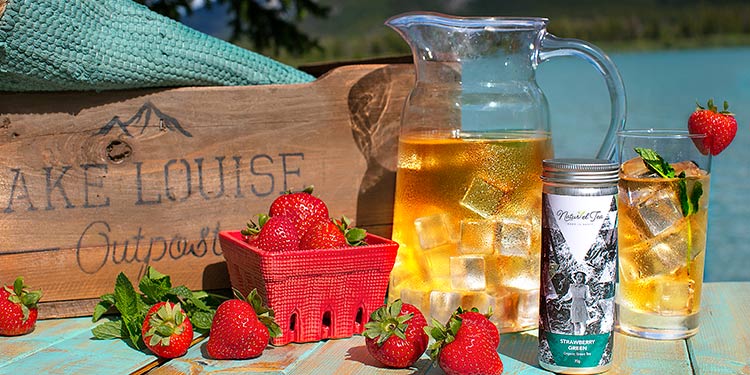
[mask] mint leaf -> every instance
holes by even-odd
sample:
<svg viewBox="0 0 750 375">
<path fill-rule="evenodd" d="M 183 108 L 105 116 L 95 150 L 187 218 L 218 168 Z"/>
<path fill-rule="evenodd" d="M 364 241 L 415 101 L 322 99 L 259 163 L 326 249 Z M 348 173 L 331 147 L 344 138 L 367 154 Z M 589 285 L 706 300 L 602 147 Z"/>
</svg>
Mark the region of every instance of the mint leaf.
<svg viewBox="0 0 750 375">
<path fill-rule="evenodd" d="M 210 330 L 213 317 L 214 313 L 212 312 L 201 311 L 197 311 L 189 318 L 193 326 L 196 330 L 206 332 Z"/>
<path fill-rule="evenodd" d="M 159 273 L 149 266 L 145 275 L 141 279 L 139 283 L 139 289 L 145 296 L 145 301 L 149 304 L 154 304 L 163 300 L 164 296 L 171 290 L 171 282 L 170 277 Z"/>
<path fill-rule="evenodd" d="M 92 322 L 95 322 L 99 320 L 103 315 L 105 313 L 114 305 L 108 301 L 101 300 L 96 306 L 95 306 L 92 318 Z"/>
<path fill-rule="evenodd" d="M 682 210 L 683 216 L 684 217 L 697 213 L 699 209 L 699 200 L 703 193 L 702 183 L 700 181 L 696 181 L 690 194 L 688 194 L 686 175 L 684 171 L 679 174 L 678 189 L 678 194 Z"/>
<path fill-rule="evenodd" d="M 683 217 L 686 217 L 693 213 L 693 208 L 692 208 L 690 200 L 688 199 L 687 188 L 684 172 L 680 174 L 678 185 L 678 195 L 681 206 Z"/>
<path fill-rule="evenodd" d="M 132 284 L 125 274 L 121 272 L 117 277 L 114 292 L 115 305 L 120 313 L 124 316 L 133 316 L 138 314 L 138 297 Z"/>
<path fill-rule="evenodd" d="M 668 163 L 657 153 L 651 149 L 638 148 L 634 148 L 634 151 L 643 159 L 644 163 L 648 169 L 664 178 L 675 178 L 675 171 L 672 166 Z"/>
<path fill-rule="evenodd" d="M 121 272 L 117 277 L 114 292 L 115 306 L 121 314 L 123 324 L 124 332 L 130 340 L 130 342 L 135 348 L 140 349 L 144 348 L 142 341 L 140 332 L 145 312 L 142 306 L 147 306 L 136 293 L 132 284 L 125 274 Z"/>
<path fill-rule="evenodd" d="M 112 339 L 123 338 L 123 328 L 121 319 L 116 321 L 109 321 L 101 324 L 93 328 L 91 332 L 96 339 L 105 340 Z"/>
<path fill-rule="evenodd" d="M 696 181 L 694 185 L 690 196 L 690 200 L 694 210 L 693 212 L 697 212 L 699 209 L 699 200 L 703 193 L 702 183 L 700 181 Z"/>
</svg>

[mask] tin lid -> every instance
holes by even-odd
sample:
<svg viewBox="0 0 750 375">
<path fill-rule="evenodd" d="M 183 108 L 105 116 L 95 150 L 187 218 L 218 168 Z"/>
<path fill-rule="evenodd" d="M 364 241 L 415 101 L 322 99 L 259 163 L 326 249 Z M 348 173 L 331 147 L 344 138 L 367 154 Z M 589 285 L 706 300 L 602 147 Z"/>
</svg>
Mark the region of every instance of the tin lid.
<svg viewBox="0 0 750 375">
<path fill-rule="evenodd" d="M 619 164 L 610 160 L 596 159 L 565 158 L 559 159 L 548 159 L 543 161 L 543 170 L 542 181 L 561 183 L 588 183 L 597 184 L 618 183 Z"/>
</svg>

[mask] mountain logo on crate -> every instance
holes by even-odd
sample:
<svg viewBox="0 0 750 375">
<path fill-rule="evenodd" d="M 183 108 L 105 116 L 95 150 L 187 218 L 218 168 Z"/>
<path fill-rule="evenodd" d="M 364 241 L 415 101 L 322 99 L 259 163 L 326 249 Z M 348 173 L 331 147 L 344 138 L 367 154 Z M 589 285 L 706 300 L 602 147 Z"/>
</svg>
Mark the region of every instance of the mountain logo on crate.
<svg viewBox="0 0 750 375">
<path fill-rule="evenodd" d="M 182 127 L 177 119 L 164 113 L 160 110 L 151 102 L 147 100 L 131 118 L 123 122 L 119 116 L 114 116 L 109 122 L 99 129 L 95 135 L 104 135 L 108 134 L 115 128 L 119 128 L 123 133 L 129 137 L 135 137 L 134 132 L 138 135 L 143 135 L 148 127 L 157 127 L 160 132 L 171 131 L 176 131 L 187 137 L 192 137 L 192 134 Z"/>
</svg>

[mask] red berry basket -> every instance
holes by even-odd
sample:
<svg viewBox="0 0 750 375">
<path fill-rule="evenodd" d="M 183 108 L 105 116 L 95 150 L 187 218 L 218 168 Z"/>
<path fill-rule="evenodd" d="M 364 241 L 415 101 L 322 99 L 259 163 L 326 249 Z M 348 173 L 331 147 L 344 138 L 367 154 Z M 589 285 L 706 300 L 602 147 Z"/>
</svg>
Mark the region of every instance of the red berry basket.
<svg viewBox="0 0 750 375">
<path fill-rule="evenodd" d="M 365 238 L 367 245 L 353 247 L 317 250 L 304 250 L 292 252 L 266 252 L 246 242 L 239 231 L 225 231 L 218 234 L 232 285 L 245 295 L 256 288 L 266 304 L 274 310 L 276 322 L 281 326 L 282 335 L 272 339 L 272 344 L 278 346 L 294 342 L 312 342 L 330 338 L 343 338 L 362 333 L 371 313 L 384 303 L 390 273 L 393 267 L 398 248 L 397 242 L 370 234 Z"/>
</svg>

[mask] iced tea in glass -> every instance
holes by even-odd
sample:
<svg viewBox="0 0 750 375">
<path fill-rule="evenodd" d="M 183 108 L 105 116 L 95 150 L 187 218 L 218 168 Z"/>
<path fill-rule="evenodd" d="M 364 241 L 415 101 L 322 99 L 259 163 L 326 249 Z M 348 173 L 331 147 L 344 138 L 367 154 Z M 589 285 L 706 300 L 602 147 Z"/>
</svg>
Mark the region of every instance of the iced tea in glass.
<svg viewBox="0 0 750 375">
<path fill-rule="evenodd" d="M 654 339 L 679 339 L 697 334 L 705 255 L 711 156 L 700 154 L 694 143 L 705 136 L 679 131 L 631 130 L 618 133 L 618 152 L 621 163 L 618 205 L 619 282 L 617 296 L 617 315 L 620 331 L 637 336 Z"/>
</svg>

